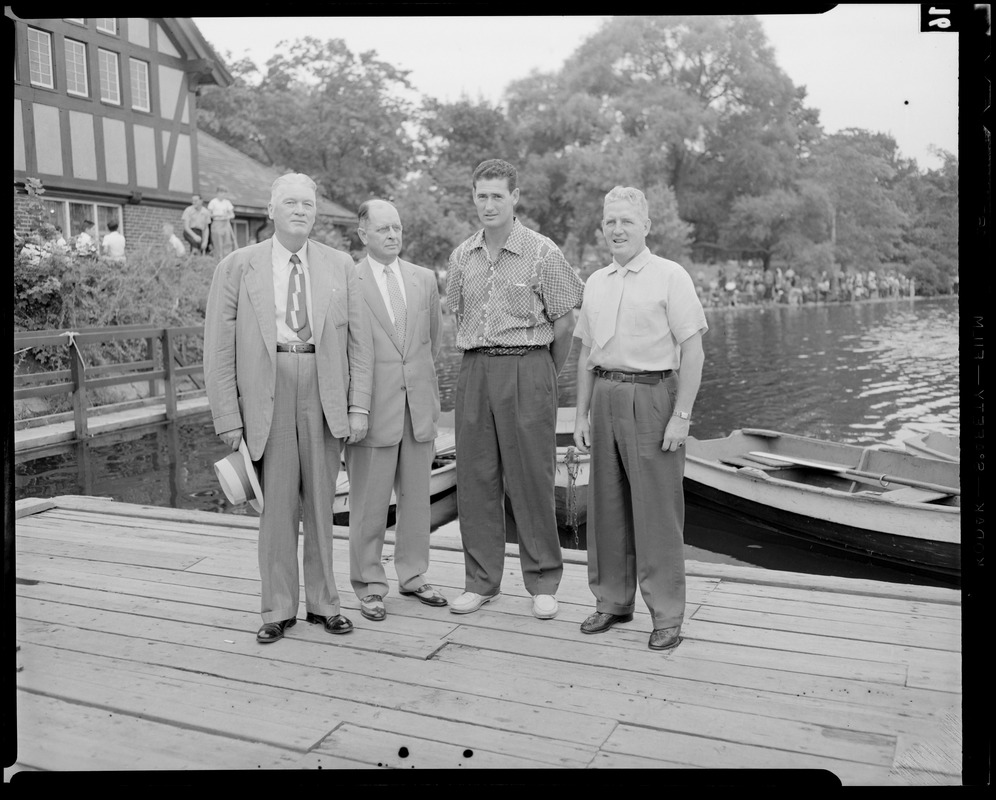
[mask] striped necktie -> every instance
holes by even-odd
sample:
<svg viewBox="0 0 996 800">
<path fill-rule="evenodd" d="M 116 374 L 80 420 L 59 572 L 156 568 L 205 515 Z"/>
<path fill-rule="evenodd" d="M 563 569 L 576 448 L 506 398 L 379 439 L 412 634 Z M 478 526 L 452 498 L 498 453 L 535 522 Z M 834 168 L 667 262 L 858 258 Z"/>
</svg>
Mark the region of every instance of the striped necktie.
<svg viewBox="0 0 996 800">
<path fill-rule="evenodd" d="M 295 331 L 302 342 L 306 342 L 312 336 L 308 318 L 305 275 L 298 256 L 294 253 L 290 259 L 291 268 L 289 280 L 286 313 L 286 321 L 288 326 Z"/>
<path fill-rule="evenodd" d="M 392 267 L 386 266 L 385 271 L 387 282 L 388 293 L 391 300 L 392 308 L 394 316 L 394 323 L 399 344 L 403 345 L 405 341 L 407 312 L 405 302 L 396 276 Z"/>
</svg>

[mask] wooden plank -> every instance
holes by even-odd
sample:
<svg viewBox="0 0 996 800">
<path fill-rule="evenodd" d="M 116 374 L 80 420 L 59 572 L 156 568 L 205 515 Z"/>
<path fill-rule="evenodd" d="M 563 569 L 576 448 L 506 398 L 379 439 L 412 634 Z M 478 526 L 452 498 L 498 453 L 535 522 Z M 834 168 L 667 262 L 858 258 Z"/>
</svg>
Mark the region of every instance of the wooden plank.
<svg viewBox="0 0 996 800">
<path fill-rule="evenodd" d="M 176 570 L 188 569 L 200 561 L 200 556 L 171 551 L 159 552 L 124 546 L 115 546 L 99 547 L 90 545 L 30 538 L 17 536 L 16 543 L 18 552 L 33 553 L 57 558 L 68 557 L 89 560 L 141 565 Z"/>
<path fill-rule="evenodd" d="M 605 634 L 598 637 L 584 637 L 587 641 L 553 643 L 543 637 L 483 630 L 461 626 L 446 638 L 448 642 L 489 650 L 551 659 L 568 664 L 617 667 L 624 651 L 627 671 L 631 672 L 704 681 L 712 684 L 763 690 L 791 696 L 806 696 L 832 700 L 839 698 L 843 689 L 841 679 L 774 669 L 712 662 L 706 670 L 701 660 L 683 657 L 684 644 L 667 654 L 647 650 L 645 641 L 635 646 L 615 635 Z M 878 682 L 848 681 L 846 691 L 869 707 L 897 708 L 911 704 L 905 700 L 911 696 L 906 688 Z M 935 702 L 946 705 L 951 698 L 939 691 L 931 694 L 942 699 Z M 927 702 L 931 695 L 921 692 L 920 696 Z"/>
<path fill-rule="evenodd" d="M 18 692 L 18 730 L 44 732 L 43 735 L 19 736 L 17 753 L 18 764 L 30 768 L 61 771 L 160 770 L 255 770 L 293 767 L 296 755 L 294 751 L 208 733 L 192 728 L 174 726 L 24 692 Z M 341 766 L 360 766 L 343 759 Z"/>
<path fill-rule="evenodd" d="M 340 723 L 332 703 L 325 697 L 293 691 L 278 685 L 265 686 L 222 679 L 206 674 L 176 669 L 148 669 L 144 665 L 100 655 L 92 655 L 24 643 L 20 660 L 24 667 L 17 675 L 17 686 L 21 690 L 169 724 L 195 728 L 240 740 L 250 732 L 252 740 L 288 749 L 307 750 L 313 747 Z"/>
<path fill-rule="evenodd" d="M 725 769 L 829 769 L 846 785 L 886 785 L 891 783 L 888 766 L 892 759 L 892 749 L 869 746 L 869 752 L 879 759 L 878 763 L 852 762 L 779 749 L 746 745 L 723 739 L 713 739 L 669 731 L 656 731 L 628 725 L 619 725 L 603 746 L 603 751 L 621 753 L 651 759 L 663 753 L 669 760 L 695 767 L 714 767 L 721 763 Z"/>
<path fill-rule="evenodd" d="M 503 667 L 523 680 L 548 679 L 553 674 L 565 674 L 574 686 L 589 690 L 593 693 L 606 692 L 622 694 L 642 702 L 646 697 L 715 709 L 729 710 L 835 728 L 851 728 L 884 735 L 919 734 L 944 712 L 951 700 L 947 695 L 941 703 L 925 692 L 897 693 L 897 707 L 903 707 L 903 714 L 897 717 L 896 708 L 864 705 L 858 691 L 849 692 L 849 679 L 840 679 L 838 695 L 831 700 L 803 695 L 786 695 L 778 692 L 716 684 L 706 681 L 668 675 L 648 675 L 609 667 L 571 664 L 568 671 L 560 663 L 543 658 L 504 653 L 448 644 L 433 656 L 433 661 L 445 664 L 453 663 L 472 668 L 495 670 Z M 630 700 L 621 697 L 617 703 L 624 707 Z M 850 680 L 862 680 L 858 675 Z"/>
<path fill-rule="evenodd" d="M 709 603 L 712 608 L 730 608 L 747 611 L 816 620 L 820 623 L 831 622 L 853 625 L 868 625 L 915 632 L 917 639 L 936 633 L 957 635 L 960 643 L 960 618 L 941 618 L 917 614 L 910 609 L 911 604 L 893 600 L 894 607 L 889 610 L 868 608 L 861 606 L 838 606 L 817 602 L 812 599 L 795 599 L 788 602 L 782 597 L 760 596 L 756 594 L 731 593 L 719 589 L 710 595 Z"/>
<path fill-rule="evenodd" d="M 47 499 L 33 498 L 25 498 L 15 502 L 15 519 L 21 519 L 28 516 L 46 511 L 55 507 L 53 501 Z"/>
<path fill-rule="evenodd" d="M 952 626 L 945 630 L 933 630 L 925 632 L 891 626 L 889 617 L 876 624 L 868 622 L 869 617 L 854 621 L 801 617 L 772 610 L 765 611 L 719 606 L 711 606 L 696 613 L 695 618 L 699 620 L 762 629 L 766 631 L 778 631 L 807 634 L 878 644 L 903 645 L 920 649 L 958 653 L 961 648 L 961 635 L 958 627 Z"/>
<path fill-rule="evenodd" d="M 751 584 L 723 580 L 714 590 L 718 593 L 740 597 L 763 597 L 785 601 L 787 605 L 800 601 L 845 609 L 862 609 L 910 614 L 948 620 L 960 624 L 961 616 L 961 606 L 926 600 L 875 596 L 829 592 L 818 589 Z"/>
<path fill-rule="evenodd" d="M 361 699 L 379 708 L 394 709 L 428 717 L 526 734 L 592 747 L 603 742 L 616 723 L 612 720 L 588 714 L 526 703 L 487 694 L 503 676 L 475 673 L 472 686 L 453 685 L 436 665 L 422 663 L 421 677 L 435 682 L 424 686 L 403 678 L 418 663 L 375 651 L 363 654 L 338 640 L 352 637 L 297 637 L 294 631 L 280 643 L 264 648 L 245 636 L 226 645 L 224 635 L 165 639 L 152 633 L 147 639 L 115 633 L 84 631 L 69 626 L 52 625 L 46 630 L 18 632 L 25 640 L 41 644 L 47 641 L 62 648 L 83 649 L 86 653 L 96 648 L 114 658 L 124 658 L 189 670 L 203 670 L 215 676 L 265 685 L 285 685 L 300 691 L 355 702 Z M 517 690 L 512 676 L 504 676 L 505 692 L 514 698 Z"/>
<path fill-rule="evenodd" d="M 328 735 L 325 740 L 299 762 L 299 767 L 307 769 L 325 768 L 329 756 L 345 758 L 375 767 L 398 769 L 501 769 L 513 766 L 517 768 L 544 768 L 548 766 L 544 761 L 521 757 L 512 759 L 506 754 L 482 748 L 475 749 L 447 742 L 440 742 L 411 735 L 403 735 L 370 727 L 345 724 Z"/>
</svg>

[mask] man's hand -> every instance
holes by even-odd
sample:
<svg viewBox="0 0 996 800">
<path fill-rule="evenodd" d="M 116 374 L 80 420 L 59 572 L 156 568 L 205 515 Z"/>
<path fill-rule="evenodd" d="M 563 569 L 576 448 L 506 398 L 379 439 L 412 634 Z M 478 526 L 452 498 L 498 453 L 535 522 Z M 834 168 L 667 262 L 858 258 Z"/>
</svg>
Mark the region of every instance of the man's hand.
<svg viewBox="0 0 996 800">
<path fill-rule="evenodd" d="M 224 442 L 230 446 L 233 451 L 237 451 L 241 442 L 243 430 L 242 427 L 219 434 Z"/>
<path fill-rule="evenodd" d="M 350 433 L 346 440 L 346 444 L 354 444 L 362 440 L 366 436 L 368 425 L 368 414 L 354 413 L 348 413 L 348 420 L 350 429 Z"/>
<path fill-rule="evenodd" d="M 573 437 L 576 445 L 581 453 L 588 453 L 591 443 L 590 424 L 586 414 L 585 416 L 576 418 L 575 428 Z"/>
<path fill-rule="evenodd" d="M 690 423 L 689 421 L 672 415 L 667 425 L 661 451 L 676 451 L 680 448 L 683 447 L 688 436 Z"/>
</svg>

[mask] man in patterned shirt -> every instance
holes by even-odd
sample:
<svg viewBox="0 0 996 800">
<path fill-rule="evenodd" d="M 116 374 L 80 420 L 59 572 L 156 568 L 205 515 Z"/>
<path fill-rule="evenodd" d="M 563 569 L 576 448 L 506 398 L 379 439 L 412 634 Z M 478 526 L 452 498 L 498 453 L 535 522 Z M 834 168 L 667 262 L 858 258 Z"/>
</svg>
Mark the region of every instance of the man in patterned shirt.
<svg viewBox="0 0 996 800">
<path fill-rule="evenodd" d="M 582 301 L 583 283 L 553 241 L 523 226 L 513 214 L 519 194 L 515 167 L 496 158 L 481 163 L 473 174 L 473 197 L 483 228 L 456 248 L 449 259 L 446 304 L 457 316 L 457 347 L 464 351 L 457 387 L 455 413 L 459 520 L 465 555 L 465 592 L 451 603 L 452 613 L 472 613 L 500 594 L 505 542 L 504 497 L 507 492 L 515 519 L 524 584 L 533 598 L 532 613 L 543 620 L 554 617 L 559 609 L 555 598 L 563 568 L 555 517 L 554 482 L 556 450 L 557 376 L 570 351 L 574 324 L 573 310 Z"/>
</svg>

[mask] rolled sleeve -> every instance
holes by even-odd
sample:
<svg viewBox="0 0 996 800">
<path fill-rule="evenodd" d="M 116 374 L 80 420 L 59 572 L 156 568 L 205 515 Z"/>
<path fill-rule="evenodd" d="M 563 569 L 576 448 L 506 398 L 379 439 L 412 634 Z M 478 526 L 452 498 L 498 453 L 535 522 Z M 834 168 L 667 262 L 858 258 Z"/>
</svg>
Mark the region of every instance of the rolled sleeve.
<svg viewBox="0 0 996 800">
<path fill-rule="evenodd" d="M 680 344 L 699 331 L 705 332 L 708 328 L 704 312 L 690 276 L 684 269 L 679 269 L 672 274 L 669 288 L 667 313 L 669 324 L 675 341 Z"/>
</svg>

